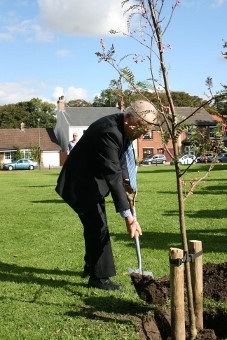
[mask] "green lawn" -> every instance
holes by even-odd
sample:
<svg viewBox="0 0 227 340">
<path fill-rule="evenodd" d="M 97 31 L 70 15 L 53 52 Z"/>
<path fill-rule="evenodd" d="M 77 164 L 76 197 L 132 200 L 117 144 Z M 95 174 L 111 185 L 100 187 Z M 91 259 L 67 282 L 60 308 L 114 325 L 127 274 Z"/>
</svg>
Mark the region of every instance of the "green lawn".
<svg viewBox="0 0 227 340">
<path fill-rule="evenodd" d="M 129 239 L 123 219 L 116 214 L 110 196 L 107 200 L 108 219 L 112 237 L 112 243 L 118 275 L 115 280 L 125 286 L 123 292 L 108 292 L 86 287 L 87 280 L 80 277 L 83 266 L 84 246 L 81 225 L 77 216 L 60 198 L 54 190 L 59 170 L 37 170 L 33 171 L 0 171 L 1 202 L 0 275 L 0 339 L 8 340 L 19 339 L 33 340 L 66 339 L 117 339 L 139 339 L 136 327 L 142 315 L 149 313 L 153 307 L 139 299 L 128 275 L 128 267 L 137 268 L 136 254 L 133 241 Z M 155 279 L 169 274 L 168 251 L 171 246 L 180 246 L 180 239 L 178 221 L 178 208 L 174 170 L 173 166 L 158 166 L 138 167 L 138 194 L 136 203 L 138 219 L 142 227 L 141 247 L 144 270 L 153 272 Z M 226 196 L 227 192 L 227 164 L 216 166 L 204 183 L 200 184 L 195 193 L 186 200 L 186 222 L 188 233 L 188 239 L 197 239 L 203 242 L 204 253 L 203 262 L 226 263 L 227 221 Z M 195 166 L 184 178 L 188 180 L 198 177 L 205 172 L 209 166 L 203 164 Z"/>
</svg>

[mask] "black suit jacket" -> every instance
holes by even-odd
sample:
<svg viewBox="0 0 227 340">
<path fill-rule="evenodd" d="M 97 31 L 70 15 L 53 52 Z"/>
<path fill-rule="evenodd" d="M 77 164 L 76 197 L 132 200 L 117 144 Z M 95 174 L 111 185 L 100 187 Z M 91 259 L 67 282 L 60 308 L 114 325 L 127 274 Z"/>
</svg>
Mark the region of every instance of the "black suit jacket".
<svg viewBox="0 0 227 340">
<path fill-rule="evenodd" d="M 76 212 L 81 213 L 88 211 L 102 199 L 110 193 L 111 193 L 117 213 L 130 208 L 126 195 L 123 183 L 123 179 L 128 177 L 127 168 L 124 155 L 124 151 L 126 143 L 124 132 L 123 113 L 103 117 L 92 123 L 71 151 L 64 164 L 57 182 L 56 191 Z"/>
</svg>

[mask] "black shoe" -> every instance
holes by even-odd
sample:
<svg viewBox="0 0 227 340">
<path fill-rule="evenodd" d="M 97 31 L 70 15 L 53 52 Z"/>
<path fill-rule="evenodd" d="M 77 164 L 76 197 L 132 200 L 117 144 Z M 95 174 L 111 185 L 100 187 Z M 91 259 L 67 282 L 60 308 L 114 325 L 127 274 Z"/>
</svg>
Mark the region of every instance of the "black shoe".
<svg viewBox="0 0 227 340">
<path fill-rule="evenodd" d="M 86 278 L 90 276 L 91 272 L 90 274 L 90 269 L 89 265 L 85 264 L 84 267 L 83 273 L 81 275 L 82 278 Z"/>
<path fill-rule="evenodd" d="M 88 283 L 88 287 L 92 287 L 104 290 L 121 290 L 123 287 L 120 285 L 116 283 L 111 281 L 111 280 L 107 278 L 108 279 L 99 279 L 90 277 Z"/>
</svg>

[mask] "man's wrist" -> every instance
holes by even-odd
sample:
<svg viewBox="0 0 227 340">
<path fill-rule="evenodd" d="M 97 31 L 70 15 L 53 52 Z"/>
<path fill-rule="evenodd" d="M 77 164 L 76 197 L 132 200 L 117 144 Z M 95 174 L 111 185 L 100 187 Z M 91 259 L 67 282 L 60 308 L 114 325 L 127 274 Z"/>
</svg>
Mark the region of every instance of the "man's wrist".
<svg viewBox="0 0 227 340">
<path fill-rule="evenodd" d="M 121 212 L 120 213 L 121 217 L 126 218 L 132 216 L 131 210 L 130 209 L 126 209 L 128 210 L 125 210 Z"/>
<path fill-rule="evenodd" d="M 128 221 L 129 226 L 130 226 L 136 222 L 136 219 L 133 217 L 132 221 L 131 219 L 130 222 Z"/>
</svg>

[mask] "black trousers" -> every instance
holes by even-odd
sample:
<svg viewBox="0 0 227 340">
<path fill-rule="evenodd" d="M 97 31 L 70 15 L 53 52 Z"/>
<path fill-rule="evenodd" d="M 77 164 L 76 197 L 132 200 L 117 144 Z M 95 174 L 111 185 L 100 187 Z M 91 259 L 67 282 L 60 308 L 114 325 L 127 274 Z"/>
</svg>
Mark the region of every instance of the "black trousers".
<svg viewBox="0 0 227 340">
<path fill-rule="evenodd" d="M 78 214 L 84 228 L 85 252 L 85 262 L 90 266 L 91 276 L 97 278 L 106 278 L 117 275 L 116 274 L 114 262 L 111 245 L 109 232 L 108 228 L 107 221 L 105 206 L 105 201 L 104 199 L 87 212 Z"/>
</svg>

